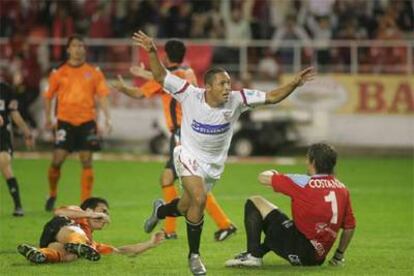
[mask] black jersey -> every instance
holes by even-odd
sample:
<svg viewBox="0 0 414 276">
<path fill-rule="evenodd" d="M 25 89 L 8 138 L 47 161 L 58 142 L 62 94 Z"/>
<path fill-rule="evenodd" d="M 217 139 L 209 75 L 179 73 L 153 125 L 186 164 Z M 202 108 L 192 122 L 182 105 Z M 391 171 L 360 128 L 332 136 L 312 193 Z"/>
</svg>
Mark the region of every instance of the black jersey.
<svg viewBox="0 0 414 276">
<path fill-rule="evenodd" d="M 17 110 L 18 106 L 18 101 L 17 103 L 16 95 L 12 87 L 6 83 L 2 81 L 0 81 L 0 116 L 1 116 L 3 120 L 3 124 L 0 128 L 0 131 L 6 131 L 10 122 L 9 115 L 11 111 Z"/>
</svg>

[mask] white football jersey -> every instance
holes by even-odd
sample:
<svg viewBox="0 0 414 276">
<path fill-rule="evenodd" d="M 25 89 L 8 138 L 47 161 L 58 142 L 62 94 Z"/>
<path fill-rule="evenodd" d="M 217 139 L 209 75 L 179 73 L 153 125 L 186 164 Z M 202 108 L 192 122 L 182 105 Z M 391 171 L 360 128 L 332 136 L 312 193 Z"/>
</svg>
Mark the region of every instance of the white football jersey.
<svg viewBox="0 0 414 276">
<path fill-rule="evenodd" d="M 170 94 L 181 104 L 183 114 L 181 126 L 181 144 L 183 148 L 195 157 L 199 161 L 210 166 L 217 175 L 213 177 L 219 177 L 224 168 L 224 162 L 226 161 L 233 132 L 233 127 L 241 113 L 256 105 L 264 104 L 266 93 L 261 91 L 244 89 L 237 91 L 231 91 L 228 101 L 222 107 L 210 107 L 205 100 L 205 89 L 193 86 L 186 81 L 172 74 L 168 73 L 164 81 L 164 89 Z"/>
</svg>

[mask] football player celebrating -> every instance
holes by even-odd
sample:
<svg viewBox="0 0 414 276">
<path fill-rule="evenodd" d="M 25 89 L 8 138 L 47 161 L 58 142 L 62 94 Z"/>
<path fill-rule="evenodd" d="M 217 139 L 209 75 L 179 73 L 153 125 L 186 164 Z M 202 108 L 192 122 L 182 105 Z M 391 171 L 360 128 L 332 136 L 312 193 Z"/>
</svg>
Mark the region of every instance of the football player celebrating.
<svg viewBox="0 0 414 276">
<path fill-rule="evenodd" d="M 134 34 L 132 38 L 134 42 L 141 47 L 149 54 L 151 70 L 156 81 L 163 85 L 164 89 L 180 102 L 183 112 L 181 131 L 181 145 L 174 148 L 174 157 L 175 167 L 183 187 L 183 193 L 180 199 L 164 205 L 162 200 L 156 200 L 153 205 L 153 213 L 144 225 L 147 232 L 152 231 L 160 219 L 170 216 L 185 216 L 187 225 L 187 234 L 189 249 L 188 259 L 191 272 L 195 275 L 206 275 L 206 269 L 201 259 L 199 248 L 204 219 L 204 211 L 207 194 L 222 174 L 230 145 L 234 126 L 242 112 L 258 105 L 278 103 L 288 96 L 296 89 L 314 76 L 313 68 L 308 68 L 297 74 L 293 81 L 283 86 L 266 93 L 258 90 L 243 89 L 239 91 L 231 91 L 231 82 L 229 74 L 222 68 L 213 68 L 207 71 L 204 77 L 205 89 L 194 86 L 182 79 L 168 72 L 160 62 L 155 45 L 152 39 L 141 31 Z"/>
</svg>

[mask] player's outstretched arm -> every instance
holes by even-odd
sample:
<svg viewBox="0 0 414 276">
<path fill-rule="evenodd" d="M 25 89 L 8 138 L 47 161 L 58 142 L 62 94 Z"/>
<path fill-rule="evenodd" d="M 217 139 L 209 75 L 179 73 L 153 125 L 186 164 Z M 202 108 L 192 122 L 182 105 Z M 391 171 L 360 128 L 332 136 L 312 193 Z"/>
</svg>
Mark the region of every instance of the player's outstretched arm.
<svg viewBox="0 0 414 276">
<path fill-rule="evenodd" d="M 148 70 L 146 70 L 144 64 L 141 62 L 139 66 L 131 66 L 129 70 L 132 75 L 136 77 L 142 78 L 147 80 L 151 80 L 154 79 L 152 72 Z"/>
<path fill-rule="evenodd" d="M 115 253 L 126 254 L 137 255 L 157 246 L 164 240 L 164 233 L 162 232 L 157 232 L 152 235 L 150 240 L 145 242 L 131 245 L 120 246 L 120 247 L 115 248 Z"/>
<path fill-rule="evenodd" d="M 134 43 L 135 44 L 141 47 L 149 54 L 150 62 L 150 67 L 153 74 L 155 80 L 161 84 L 165 83 L 164 82 L 165 76 L 167 75 L 167 71 L 163 65 L 162 65 L 157 53 L 157 50 L 152 38 L 148 36 L 143 32 L 141 31 L 137 31 L 139 32 L 134 33 L 132 38 Z"/>
<path fill-rule="evenodd" d="M 309 67 L 298 73 L 292 81 L 285 85 L 273 90 L 266 94 L 266 99 L 265 103 L 268 104 L 275 104 L 281 101 L 291 94 L 296 88 L 303 85 L 304 83 L 313 79 L 316 73 L 313 67 Z"/>
<path fill-rule="evenodd" d="M 68 217 L 72 219 L 84 218 L 101 219 L 108 223 L 110 222 L 110 218 L 107 214 L 100 212 L 96 212 L 88 210 L 84 210 L 82 209 L 78 206 L 67 206 L 59 208 L 58 208 L 54 210 L 54 214 L 57 216 L 64 216 Z"/>
<path fill-rule="evenodd" d="M 26 148 L 31 149 L 34 147 L 34 141 L 33 137 L 29 128 L 21 116 L 21 115 L 18 110 L 14 110 L 10 112 L 11 117 L 14 122 L 19 128 L 21 131 L 22 129 L 25 139 Z"/>
<path fill-rule="evenodd" d="M 341 234 L 341 235 L 338 247 L 334 255 L 329 262 L 330 265 L 337 266 L 343 266 L 345 263 L 344 255 L 346 250 L 352 239 L 355 229 L 344 229 Z"/>
<path fill-rule="evenodd" d="M 114 81 L 110 83 L 111 87 L 120 92 L 132 98 L 138 99 L 142 99 L 144 97 L 144 93 L 138 87 L 132 86 L 127 85 L 121 75 L 118 75 L 118 80 Z"/>
</svg>

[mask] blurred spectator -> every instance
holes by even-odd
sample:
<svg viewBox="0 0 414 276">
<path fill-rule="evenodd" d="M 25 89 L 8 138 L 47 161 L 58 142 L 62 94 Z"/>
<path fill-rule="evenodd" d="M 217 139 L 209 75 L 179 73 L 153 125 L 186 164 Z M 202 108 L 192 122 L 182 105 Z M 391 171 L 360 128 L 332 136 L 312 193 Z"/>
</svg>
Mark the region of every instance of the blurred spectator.
<svg viewBox="0 0 414 276">
<path fill-rule="evenodd" d="M 57 4 L 57 8 L 55 16 L 52 25 L 52 37 L 55 39 L 62 39 L 71 36 L 74 32 L 74 21 L 70 14 L 70 2 L 62 1 Z M 63 50 L 64 47 L 60 44 L 56 44 L 53 48 L 52 56 L 55 61 L 58 61 L 64 59 L 65 52 Z"/>
<path fill-rule="evenodd" d="M 244 41 L 249 41 L 251 37 L 250 23 L 253 0 L 247 0 L 245 1 L 221 1 L 220 10 L 224 25 L 225 30 L 224 37 L 229 43 Z M 229 66 L 229 71 L 233 72 L 238 70 L 237 64 L 239 60 L 239 47 L 230 44 L 229 47 L 216 47 L 214 53 L 213 63 L 223 63 L 234 64 Z"/>
<path fill-rule="evenodd" d="M 279 82 L 280 77 L 281 73 L 281 69 L 275 58 L 270 50 L 271 49 L 267 49 L 264 56 L 259 61 L 257 70 L 259 79 L 266 80 L 276 81 Z"/>
<path fill-rule="evenodd" d="M 285 24 L 287 15 L 291 13 L 292 5 L 292 1 L 290 0 L 279 0 L 277 1 L 269 1 L 269 5 L 271 22 L 272 26 L 277 30 L 280 26 L 281 27 Z"/>
<path fill-rule="evenodd" d="M 111 12 L 109 3 L 103 3 L 97 7 L 96 11 L 94 11 L 92 16 L 89 31 L 89 38 L 109 38 L 112 36 L 111 27 Z M 105 58 L 106 46 L 92 46 L 93 51 L 90 51 L 91 55 L 91 60 L 94 62 L 103 62 Z"/>
<path fill-rule="evenodd" d="M 221 12 L 225 25 L 225 38 L 229 41 L 251 40 L 251 31 L 250 27 L 251 13 L 253 2 L 253 0 L 248 0 L 244 1 L 221 1 Z"/>
<path fill-rule="evenodd" d="M 189 38 L 190 36 L 192 17 L 191 18 L 192 8 L 191 3 L 184 1 L 177 5 L 170 5 L 162 21 L 161 28 L 159 35 L 161 37 L 169 38 L 173 37 L 180 38 Z"/>
<path fill-rule="evenodd" d="M 373 45 L 370 50 L 370 60 L 373 66 L 372 69 L 374 72 L 381 73 L 400 73 L 405 71 L 407 69 L 405 68 L 407 57 L 407 47 L 384 47 Z M 379 18 L 379 22 L 377 32 L 375 38 L 379 40 L 402 40 L 403 38 L 402 32 L 398 29 L 392 15 L 388 14 L 383 16 Z"/>
<path fill-rule="evenodd" d="M 332 28 L 329 16 L 323 16 L 318 18 L 316 21 L 313 16 L 309 17 L 307 22 L 312 35 L 313 39 L 316 43 L 316 56 L 318 67 L 318 71 L 323 72 L 327 72 L 327 67 L 330 63 L 330 41 L 332 37 Z"/>
<path fill-rule="evenodd" d="M 336 48 L 331 48 L 332 60 L 334 64 L 335 69 L 333 70 L 336 72 L 350 72 L 351 58 L 351 51 L 350 47 L 338 47 Z M 344 22 L 342 27 L 338 31 L 336 35 L 335 39 L 342 40 L 356 40 L 365 39 L 366 35 L 365 31 L 358 30 L 358 23 L 356 19 L 352 18 Z"/>
<path fill-rule="evenodd" d="M 271 42 L 271 49 L 273 53 L 277 53 L 281 60 L 282 64 L 292 64 L 293 60 L 294 50 L 290 47 L 280 47 L 281 41 L 290 40 L 299 40 L 306 45 L 306 44 L 310 45 L 310 40 L 309 36 L 303 27 L 296 23 L 296 19 L 295 15 L 287 15 L 286 21 L 283 25 L 279 27 L 273 35 Z M 310 50 L 305 48 L 307 55 L 310 55 Z"/>
<path fill-rule="evenodd" d="M 39 97 L 39 84 L 41 77 L 41 71 L 37 60 L 37 56 L 34 48 L 30 48 L 28 43 L 25 43 L 22 48 L 22 52 L 12 57 L 9 69 L 12 76 L 12 81 L 13 85 L 16 89 L 17 94 L 17 98 L 19 102 L 19 111 L 25 121 L 29 123 L 32 128 L 36 128 L 37 124 L 33 116 L 30 111 L 31 104 Z"/>
</svg>

